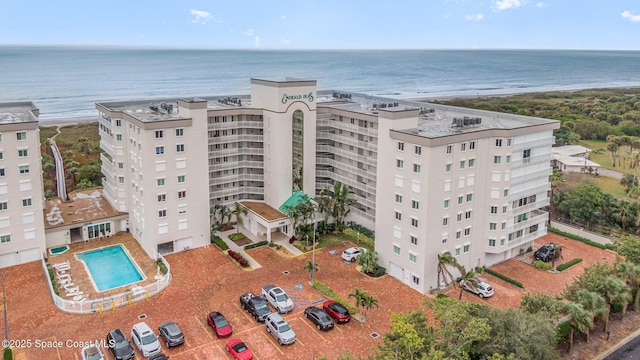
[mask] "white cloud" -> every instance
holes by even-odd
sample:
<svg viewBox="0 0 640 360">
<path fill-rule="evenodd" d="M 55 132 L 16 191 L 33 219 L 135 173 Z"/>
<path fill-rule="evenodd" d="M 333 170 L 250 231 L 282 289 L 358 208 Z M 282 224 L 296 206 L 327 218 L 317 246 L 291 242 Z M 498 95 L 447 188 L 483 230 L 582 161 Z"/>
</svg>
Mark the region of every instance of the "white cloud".
<svg viewBox="0 0 640 360">
<path fill-rule="evenodd" d="M 290 40 L 286 39 L 281 39 L 281 41 L 283 44 L 290 45 Z"/>
<path fill-rule="evenodd" d="M 624 11 L 621 15 L 623 18 L 628 19 L 633 22 L 640 22 L 640 15 L 637 15 L 629 11 Z"/>
<path fill-rule="evenodd" d="M 542 2 L 538 2 L 537 4 L 536 2 L 536 7 L 541 8 L 545 8 L 549 6 L 549 4 L 547 3 Z"/>
<path fill-rule="evenodd" d="M 255 36 L 255 45 L 257 49 L 260 45 L 260 38 L 259 36 Z"/>
<path fill-rule="evenodd" d="M 195 10 L 194 9 L 190 10 L 190 12 L 194 17 L 194 18 L 191 23 L 197 23 L 204 24 L 209 21 L 213 20 L 213 16 L 208 12 L 200 10 Z"/>
<path fill-rule="evenodd" d="M 523 6 L 527 3 L 527 0 L 496 0 L 494 4 L 494 8 L 498 11 L 506 10 L 508 9 L 517 8 Z"/>
<path fill-rule="evenodd" d="M 480 21 L 484 19 L 484 15 L 481 13 L 477 13 L 479 14 L 471 14 L 465 15 L 465 19 L 469 21 L 476 22 Z"/>
</svg>

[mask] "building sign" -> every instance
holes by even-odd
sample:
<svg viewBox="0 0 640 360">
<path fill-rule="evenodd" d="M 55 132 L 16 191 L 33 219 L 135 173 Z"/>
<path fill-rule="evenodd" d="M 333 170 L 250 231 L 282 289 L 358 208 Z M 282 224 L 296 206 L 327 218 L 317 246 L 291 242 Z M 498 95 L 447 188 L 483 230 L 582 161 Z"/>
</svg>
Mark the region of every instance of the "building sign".
<svg viewBox="0 0 640 360">
<path fill-rule="evenodd" d="M 280 225 L 285 224 L 285 221 L 281 221 L 277 224 Z"/>
<path fill-rule="evenodd" d="M 310 102 L 314 102 L 314 97 L 312 91 L 307 94 L 290 95 L 284 94 L 282 98 L 282 103 L 285 104 L 290 100 L 300 100 L 305 99 Z"/>
</svg>

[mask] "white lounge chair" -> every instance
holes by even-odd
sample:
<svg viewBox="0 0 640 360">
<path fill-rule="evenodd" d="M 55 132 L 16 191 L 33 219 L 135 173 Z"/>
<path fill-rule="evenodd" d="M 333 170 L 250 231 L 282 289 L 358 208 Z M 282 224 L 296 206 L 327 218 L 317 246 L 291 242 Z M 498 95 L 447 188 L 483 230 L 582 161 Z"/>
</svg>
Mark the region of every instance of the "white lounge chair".
<svg viewBox="0 0 640 360">
<path fill-rule="evenodd" d="M 73 297 L 73 300 L 78 302 L 82 302 L 87 299 L 87 297 L 83 295 L 77 295 Z"/>
<path fill-rule="evenodd" d="M 83 292 L 81 291 L 75 291 L 73 292 L 67 292 L 65 295 L 68 297 L 72 297 L 72 296 L 74 297 L 79 295 L 83 295 Z"/>
<path fill-rule="evenodd" d="M 52 267 L 56 269 L 57 270 L 62 270 L 69 269 L 70 267 L 70 263 L 68 259 L 66 262 L 58 263 L 52 265 Z"/>
<path fill-rule="evenodd" d="M 66 288 L 68 286 L 72 286 L 74 285 L 71 279 L 72 278 L 66 278 L 64 279 L 60 279 L 58 282 L 58 284 Z"/>
<path fill-rule="evenodd" d="M 66 266 L 55 267 L 54 269 L 58 272 L 60 272 L 64 273 L 64 272 L 69 270 L 72 268 L 68 265 L 64 265 Z"/>
<path fill-rule="evenodd" d="M 67 294 L 71 292 L 74 292 L 79 291 L 79 286 L 75 286 L 74 284 L 71 284 L 71 286 L 63 286 L 64 289 Z"/>
<path fill-rule="evenodd" d="M 71 279 L 71 274 L 66 274 L 67 273 L 63 274 L 57 274 L 57 279 L 60 281 L 68 279 Z"/>
</svg>

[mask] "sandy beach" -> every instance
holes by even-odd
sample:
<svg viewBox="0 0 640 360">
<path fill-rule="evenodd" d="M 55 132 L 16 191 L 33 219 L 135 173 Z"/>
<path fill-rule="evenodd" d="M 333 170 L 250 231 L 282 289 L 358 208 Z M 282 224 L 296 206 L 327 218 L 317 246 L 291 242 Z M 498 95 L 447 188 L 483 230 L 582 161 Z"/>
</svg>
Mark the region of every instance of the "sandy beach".
<svg viewBox="0 0 640 360">
<path fill-rule="evenodd" d="M 94 122 L 98 122 L 98 117 L 96 116 L 94 117 L 77 117 L 63 118 L 41 119 L 39 121 L 39 126 L 44 127 L 60 127 L 74 125 L 81 123 Z"/>
</svg>

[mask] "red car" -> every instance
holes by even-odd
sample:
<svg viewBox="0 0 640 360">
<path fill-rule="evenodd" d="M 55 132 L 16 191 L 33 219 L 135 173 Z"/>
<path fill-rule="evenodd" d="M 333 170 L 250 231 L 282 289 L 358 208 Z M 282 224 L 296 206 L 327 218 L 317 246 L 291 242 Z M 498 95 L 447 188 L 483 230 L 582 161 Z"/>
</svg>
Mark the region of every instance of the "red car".
<svg viewBox="0 0 640 360">
<path fill-rule="evenodd" d="M 332 300 L 326 300 L 323 305 L 323 309 L 338 323 L 345 323 L 349 321 L 351 317 L 347 309 L 342 305 Z"/>
<path fill-rule="evenodd" d="M 231 326 L 225 317 L 221 313 L 217 312 L 211 312 L 207 318 L 207 322 L 209 326 L 213 329 L 217 337 L 220 338 L 227 337 L 231 335 L 233 331 Z"/>
<path fill-rule="evenodd" d="M 238 338 L 234 338 L 227 341 L 226 345 L 227 349 L 232 355 L 236 360 L 252 360 L 253 356 L 251 351 L 242 340 Z"/>
</svg>

